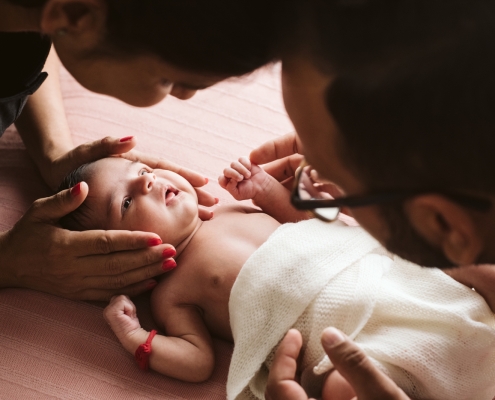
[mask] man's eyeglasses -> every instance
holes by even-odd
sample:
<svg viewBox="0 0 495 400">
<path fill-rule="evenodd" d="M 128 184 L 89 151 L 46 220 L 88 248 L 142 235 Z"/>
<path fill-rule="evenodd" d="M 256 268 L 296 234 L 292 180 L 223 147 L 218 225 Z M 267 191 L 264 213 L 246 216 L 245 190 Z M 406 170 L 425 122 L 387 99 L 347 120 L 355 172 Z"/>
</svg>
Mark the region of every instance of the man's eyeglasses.
<svg viewBox="0 0 495 400">
<path fill-rule="evenodd" d="M 455 202 L 461 205 L 478 211 L 485 212 L 491 209 L 492 205 L 491 200 L 475 197 L 468 195 L 448 192 L 440 190 L 406 190 L 402 191 L 377 193 L 364 195 L 343 197 L 334 199 L 325 190 L 325 185 L 315 180 L 315 172 L 312 167 L 304 160 L 296 172 L 294 187 L 291 196 L 291 202 L 296 209 L 309 211 L 321 220 L 328 222 L 332 222 L 336 220 L 342 207 L 354 208 L 384 203 L 404 199 L 421 194 L 436 193 L 443 195 Z"/>
</svg>

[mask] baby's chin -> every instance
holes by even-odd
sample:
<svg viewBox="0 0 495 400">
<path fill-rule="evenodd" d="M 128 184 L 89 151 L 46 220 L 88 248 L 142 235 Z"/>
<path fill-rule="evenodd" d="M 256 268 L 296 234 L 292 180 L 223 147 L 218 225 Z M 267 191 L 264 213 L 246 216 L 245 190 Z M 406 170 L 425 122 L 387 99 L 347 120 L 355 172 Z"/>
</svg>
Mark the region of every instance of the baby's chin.
<svg viewBox="0 0 495 400">
<path fill-rule="evenodd" d="M 176 224 L 172 224 L 162 229 L 161 228 L 159 232 L 155 232 L 161 237 L 163 243 L 170 244 L 174 246 L 178 246 L 196 232 L 200 225 L 202 221 L 199 217 L 197 211 L 195 217 L 187 220 L 187 222 L 183 221 L 184 223 L 179 226 Z"/>
</svg>

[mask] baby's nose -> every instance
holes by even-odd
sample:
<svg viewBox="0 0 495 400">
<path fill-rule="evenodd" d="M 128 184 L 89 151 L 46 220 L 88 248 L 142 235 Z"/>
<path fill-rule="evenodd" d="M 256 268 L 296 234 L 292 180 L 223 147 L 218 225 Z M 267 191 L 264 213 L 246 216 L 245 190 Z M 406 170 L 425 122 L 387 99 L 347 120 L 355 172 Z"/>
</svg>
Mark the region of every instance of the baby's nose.
<svg viewBox="0 0 495 400">
<path fill-rule="evenodd" d="M 144 193 L 147 193 L 151 191 L 153 187 L 156 178 L 154 174 L 152 173 L 146 173 L 140 177 L 141 181 L 141 187 Z"/>
</svg>

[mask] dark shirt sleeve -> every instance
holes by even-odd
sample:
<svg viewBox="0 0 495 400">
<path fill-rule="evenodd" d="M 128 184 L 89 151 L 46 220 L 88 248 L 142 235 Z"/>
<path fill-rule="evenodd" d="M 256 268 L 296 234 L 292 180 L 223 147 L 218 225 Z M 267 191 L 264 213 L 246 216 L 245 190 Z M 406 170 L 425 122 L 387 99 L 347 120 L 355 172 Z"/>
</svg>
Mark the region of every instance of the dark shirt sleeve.
<svg viewBox="0 0 495 400">
<path fill-rule="evenodd" d="M 0 35 L 0 50 L 3 56 L 0 65 L 0 137 L 8 127 L 16 121 L 27 101 L 29 95 L 33 94 L 41 85 L 48 75 L 42 71 L 51 47 L 51 41 L 46 37 L 34 32 L 10 33 L 2 33 Z"/>
</svg>

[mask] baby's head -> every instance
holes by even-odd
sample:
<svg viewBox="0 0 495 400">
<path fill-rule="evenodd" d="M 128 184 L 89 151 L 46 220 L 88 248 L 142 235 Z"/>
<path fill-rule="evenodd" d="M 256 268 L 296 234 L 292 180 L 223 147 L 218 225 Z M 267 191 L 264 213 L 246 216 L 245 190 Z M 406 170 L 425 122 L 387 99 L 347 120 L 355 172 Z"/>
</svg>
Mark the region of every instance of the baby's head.
<svg viewBox="0 0 495 400">
<path fill-rule="evenodd" d="M 67 176 L 60 187 L 64 190 L 84 180 L 89 186 L 89 194 L 81 207 L 61 220 L 63 228 L 79 231 L 93 229 L 145 231 L 157 233 L 164 243 L 177 245 L 190 235 L 198 223 L 198 199 L 194 189 L 189 182 L 176 173 L 167 170 L 153 169 L 144 164 L 116 157 L 109 157 L 80 167 Z"/>
</svg>

